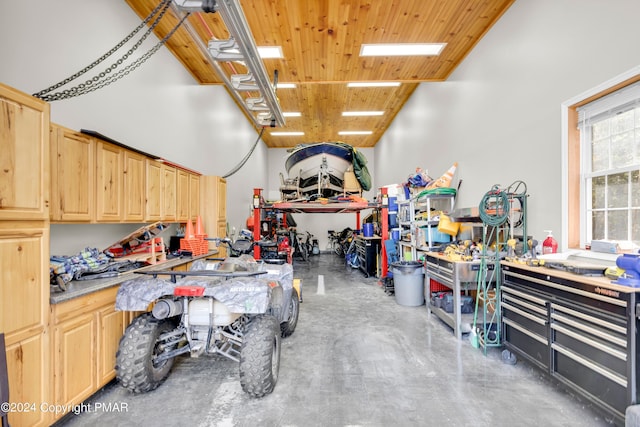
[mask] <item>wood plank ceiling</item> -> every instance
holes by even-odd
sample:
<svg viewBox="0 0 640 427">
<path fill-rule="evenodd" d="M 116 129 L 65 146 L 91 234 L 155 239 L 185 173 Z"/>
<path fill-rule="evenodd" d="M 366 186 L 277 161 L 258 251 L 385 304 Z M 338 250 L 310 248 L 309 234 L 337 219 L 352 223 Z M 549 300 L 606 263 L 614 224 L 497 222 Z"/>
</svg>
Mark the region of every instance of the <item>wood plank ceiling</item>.
<svg viewBox="0 0 640 427">
<path fill-rule="evenodd" d="M 374 147 L 420 82 L 444 82 L 483 36 L 515 0 L 239 0 L 257 46 L 281 46 L 285 59 L 263 59 L 269 77 L 277 70 L 279 83 L 296 83 L 295 89 L 278 89 L 277 94 L 283 112 L 301 112 L 301 117 L 287 117 L 283 128 L 267 128 L 262 137 L 268 147 L 287 148 L 305 142 L 342 141 L 357 147 Z M 229 35 L 218 13 L 198 12 L 187 17 L 188 25 L 195 31 L 189 32 L 183 25 L 167 42 L 168 48 L 201 85 L 223 84 L 200 45 L 206 47 L 211 38 L 227 39 Z M 415 56 L 359 57 L 361 45 L 367 43 L 447 43 L 440 55 L 427 57 Z M 124 0 L 141 18 L 145 18 L 161 0 Z M 154 31 L 162 39 L 179 20 L 176 11 L 170 9 Z M 347 82 L 370 82 L 394 81 L 401 82 L 399 87 L 347 88 Z M 382 116 L 356 117 L 342 117 L 342 111 L 385 111 Z M 222 68 L 230 74 L 244 71 L 241 63 L 226 63 Z M 305 136 L 273 136 L 270 131 L 301 131 Z M 338 135 L 338 131 L 372 131 L 372 135 Z"/>
</svg>

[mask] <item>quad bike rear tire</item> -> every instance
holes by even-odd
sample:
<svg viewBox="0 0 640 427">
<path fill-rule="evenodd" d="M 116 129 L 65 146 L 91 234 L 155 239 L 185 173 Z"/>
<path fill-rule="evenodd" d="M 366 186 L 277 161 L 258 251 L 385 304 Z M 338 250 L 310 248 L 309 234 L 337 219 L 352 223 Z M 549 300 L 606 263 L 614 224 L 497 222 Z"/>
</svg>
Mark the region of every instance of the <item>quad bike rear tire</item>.
<svg viewBox="0 0 640 427">
<path fill-rule="evenodd" d="M 295 330 L 298 321 L 299 311 L 299 296 L 295 287 L 292 291 L 290 300 L 289 305 L 289 315 L 288 319 L 284 322 L 280 324 L 281 336 L 284 338 L 291 336 Z"/>
<path fill-rule="evenodd" d="M 116 354 L 116 378 L 123 387 L 134 393 L 144 393 L 155 389 L 167 379 L 175 359 L 168 359 L 155 366 L 152 360 L 154 356 L 158 354 L 158 338 L 164 333 L 174 329 L 173 323 L 168 319 L 158 320 L 149 313 L 144 313 L 134 319 L 128 327 L 120 341 L 118 350 Z"/>
<path fill-rule="evenodd" d="M 261 315 L 255 317 L 246 327 L 243 337 L 240 355 L 239 372 L 240 382 L 243 390 L 252 397 L 262 397 L 272 392 L 278 380 L 281 346 L 281 336 L 278 322 L 275 317 L 268 315 Z"/>
</svg>

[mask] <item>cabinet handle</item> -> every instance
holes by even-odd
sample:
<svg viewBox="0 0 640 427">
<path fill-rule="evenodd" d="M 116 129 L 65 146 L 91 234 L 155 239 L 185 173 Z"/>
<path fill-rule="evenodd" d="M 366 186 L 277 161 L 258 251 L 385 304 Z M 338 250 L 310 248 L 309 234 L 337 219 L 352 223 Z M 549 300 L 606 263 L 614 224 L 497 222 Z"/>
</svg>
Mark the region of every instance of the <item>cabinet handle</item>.
<svg viewBox="0 0 640 427">
<path fill-rule="evenodd" d="M 530 301 L 545 307 L 546 301 L 543 299 L 535 297 L 530 294 L 516 290 L 512 288 L 506 286 L 502 286 L 500 291 L 512 294 L 519 297 Z"/>
<path fill-rule="evenodd" d="M 588 360 L 568 349 L 567 349 L 562 346 L 552 342 L 551 348 L 559 353 L 560 353 L 582 365 L 620 385 L 625 388 L 627 388 L 627 382 L 626 378 L 619 375 L 611 372 L 592 362 Z"/>
<path fill-rule="evenodd" d="M 619 338 L 612 336 L 606 334 L 599 330 L 595 328 L 590 327 L 582 323 L 573 320 L 564 316 L 554 313 L 552 313 L 551 317 L 553 321 L 562 323 L 573 327 L 582 331 L 593 335 L 610 342 L 621 347 L 626 348 L 627 346 L 626 339 Z M 552 326 L 556 324 L 555 322 Z"/>
<path fill-rule="evenodd" d="M 538 324 L 545 326 L 548 323 L 544 320 L 543 320 L 536 316 L 519 309 L 512 305 L 505 302 L 501 303 L 502 308 L 506 308 Z"/>
<path fill-rule="evenodd" d="M 546 346 L 548 345 L 548 340 L 541 336 L 530 331 L 524 327 L 508 318 L 503 318 L 503 323 L 511 327 L 532 338 Z"/>
<path fill-rule="evenodd" d="M 503 295 L 503 301 L 506 301 L 517 304 L 537 313 L 545 317 L 546 317 L 547 311 L 546 307 L 542 308 L 517 299 L 508 295 Z"/>
</svg>

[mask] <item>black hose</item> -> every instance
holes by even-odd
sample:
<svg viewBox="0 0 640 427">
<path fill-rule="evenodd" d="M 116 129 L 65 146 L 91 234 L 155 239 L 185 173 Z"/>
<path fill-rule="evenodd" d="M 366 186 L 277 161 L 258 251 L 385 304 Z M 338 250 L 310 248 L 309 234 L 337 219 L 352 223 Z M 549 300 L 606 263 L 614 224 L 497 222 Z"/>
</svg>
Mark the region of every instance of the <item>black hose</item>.
<svg viewBox="0 0 640 427">
<path fill-rule="evenodd" d="M 231 171 L 226 174 L 221 177 L 226 179 L 226 178 L 234 174 L 244 166 L 244 165 L 248 160 L 254 151 L 264 132 L 264 128 L 263 126 L 254 144 L 250 150 L 247 154 L 236 167 L 234 167 Z"/>
</svg>

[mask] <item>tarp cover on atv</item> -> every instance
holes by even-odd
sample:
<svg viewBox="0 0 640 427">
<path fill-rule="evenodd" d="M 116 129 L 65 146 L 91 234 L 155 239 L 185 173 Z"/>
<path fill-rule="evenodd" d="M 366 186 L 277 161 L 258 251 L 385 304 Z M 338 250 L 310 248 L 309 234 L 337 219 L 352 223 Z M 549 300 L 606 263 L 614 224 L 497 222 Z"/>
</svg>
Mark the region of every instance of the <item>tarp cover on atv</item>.
<svg viewBox="0 0 640 427">
<path fill-rule="evenodd" d="M 123 311 L 140 311 L 147 310 L 150 304 L 163 296 L 172 295 L 175 287 L 180 286 L 198 286 L 205 287 L 204 296 L 210 296 L 225 304 L 230 311 L 237 313 L 264 313 L 270 306 L 272 288 L 269 284 L 275 280 L 284 288 L 291 288 L 293 281 L 293 270 L 291 264 L 275 265 L 258 263 L 250 257 L 244 258 L 227 258 L 224 263 L 237 265 L 240 271 L 266 271 L 263 275 L 255 276 L 230 278 L 211 276 L 189 276 L 179 279 L 174 283 L 167 279 L 152 278 L 153 276 L 145 275 L 123 282 L 118 291 L 116 298 L 116 310 Z M 192 271 L 215 269 L 213 265 L 220 266 L 219 262 L 214 263 L 201 260 L 196 260 L 192 266 Z"/>
</svg>

